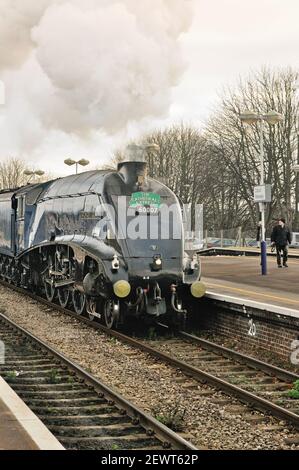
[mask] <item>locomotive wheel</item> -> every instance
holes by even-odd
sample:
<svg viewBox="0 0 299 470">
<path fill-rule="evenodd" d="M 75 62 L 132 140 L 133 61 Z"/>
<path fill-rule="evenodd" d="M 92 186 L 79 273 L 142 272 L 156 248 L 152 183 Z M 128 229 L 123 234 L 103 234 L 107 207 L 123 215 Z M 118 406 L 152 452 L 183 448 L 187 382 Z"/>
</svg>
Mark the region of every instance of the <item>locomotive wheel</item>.
<svg viewBox="0 0 299 470">
<path fill-rule="evenodd" d="M 64 287 L 60 287 L 59 289 L 58 287 L 58 297 L 61 307 L 65 308 L 68 306 L 70 299 L 70 291 L 69 289 Z"/>
<path fill-rule="evenodd" d="M 45 279 L 44 284 L 46 297 L 49 302 L 52 302 L 55 296 L 56 292 L 56 290 L 54 286 L 46 280 Z"/>
<path fill-rule="evenodd" d="M 88 298 L 86 302 L 86 310 L 88 314 L 89 319 L 92 321 L 95 319 L 100 319 L 102 318 L 102 314 L 100 313 L 101 309 L 102 303 L 100 300 L 93 298 Z"/>
<path fill-rule="evenodd" d="M 105 302 L 104 307 L 104 318 L 105 326 L 110 329 L 114 327 L 116 324 L 119 317 L 119 302 L 114 301 L 110 299 Z"/>
<path fill-rule="evenodd" d="M 87 309 L 89 320 L 92 321 L 94 320 L 95 316 L 93 313 L 94 312 L 96 312 L 96 306 L 94 302 L 90 300 L 88 302 L 88 307 Z"/>
<path fill-rule="evenodd" d="M 19 286 L 20 284 L 20 275 L 17 263 L 14 261 L 13 260 L 12 267 L 12 281 L 15 286 Z"/>
<path fill-rule="evenodd" d="M 86 303 L 86 296 L 77 290 L 73 290 L 72 295 L 72 303 L 75 311 L 78 315 L 82 315 L 85 311 Z"/>
</svg>

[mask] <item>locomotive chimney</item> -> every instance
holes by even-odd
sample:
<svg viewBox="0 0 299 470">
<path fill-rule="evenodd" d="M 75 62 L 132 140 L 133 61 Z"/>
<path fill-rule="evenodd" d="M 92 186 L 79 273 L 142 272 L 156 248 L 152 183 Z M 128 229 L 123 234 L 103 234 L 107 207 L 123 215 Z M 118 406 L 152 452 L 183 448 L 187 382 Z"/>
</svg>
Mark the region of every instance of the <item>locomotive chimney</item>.
<svg viewBox="0 0 299 470">
<path fill-rule="evenodd" d="M 118 164 L 118 170 L 122 175 L 126 183 L 131 186 L 132 185 L 142 186 L 146 175 L 147 163 L 147 156 L 150 151 L 156 151 L 159 147 L 156 145 L 142 145 L 132 144 L 128 145 L 125 151 L 125 157 L 123 161 Z"/>
</svg>

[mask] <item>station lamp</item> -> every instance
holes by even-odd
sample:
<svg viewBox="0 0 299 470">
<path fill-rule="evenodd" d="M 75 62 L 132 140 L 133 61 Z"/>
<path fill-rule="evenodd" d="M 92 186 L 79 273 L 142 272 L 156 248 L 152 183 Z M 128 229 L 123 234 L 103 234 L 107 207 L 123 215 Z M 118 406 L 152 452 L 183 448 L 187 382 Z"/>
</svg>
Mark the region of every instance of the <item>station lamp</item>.
<svg viewBox="0 0 299 470">
<path fill-rule="evenodd" d="M 78 165 L 83 166 L 83 167 L 89 165 L 90 161 L 85 159 L 81 159 L 77 161 L 76 161 L 70 158 L 67 159 L 63 161 L 66 165 L 71 166 L 76 165 L 76 174 L 78 174 Z"/>
<path fill-rule="evenodd" d="M 30 170 L 26 170 L 22 173 L 27 176 L 33 177 L 34 180 L 35 178 L 35 176 L 41 177 L 42 176 L 46 173 L 45 172 L 41 170 L 35 170 L 37 171 Z M 30 177 L 28 182 L 30 182 L 30 178 L 31 179 Z"/>
<path fill-rule="evenodd" d="M 265 189 L 264 172 L 264 122 L 266 122 L 270 125 L 275 125 L 283 120 L 283 115 L 276 111 L 272 110 L 264 114 L 260 114 L 249 110 L 246 110 L 240 114 L 240 120 L 245 123 L 251 125 L 255 124 L 259 124 L 260 156 L 260 187 Z M 261 221 L 261 269 L 262 275 L 267 274 L 267 254 L 266 239 L 265 216 L 265 201 L 260 201 Z"/>
</svg>

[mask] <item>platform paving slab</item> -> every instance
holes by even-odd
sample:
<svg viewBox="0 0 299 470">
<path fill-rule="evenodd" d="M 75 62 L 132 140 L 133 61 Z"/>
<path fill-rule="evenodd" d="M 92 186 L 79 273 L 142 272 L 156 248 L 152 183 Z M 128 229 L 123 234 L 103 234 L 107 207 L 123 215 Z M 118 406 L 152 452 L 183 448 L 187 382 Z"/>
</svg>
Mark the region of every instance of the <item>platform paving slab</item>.
<svg viewBox="0 0 299 470">
<path fill-rule="evenodd" d="M 0 376 L 0 450 L 64 450 L 64 448 L 40 420 Z"/>
<path fill-rule="evenodd" d="M 272 258 L 268 258 L 268 274 L 264 276 L 261 275 L 260 259 L 256 257 L 214 256 L 205 257 L 201 256 L 202 270 L 202 279 L 205 283 L 209 294 L 214 294 L 233 297 L 241 300 L 245 299 L 259 302 L 266 305 L 274 305 L 286 310 L 289 309 L 293 311 L 295 316 L 299 315 L 299 260 L 288 260 L 288 268 L 277 268 L 276 260 Z"/>
</svg>

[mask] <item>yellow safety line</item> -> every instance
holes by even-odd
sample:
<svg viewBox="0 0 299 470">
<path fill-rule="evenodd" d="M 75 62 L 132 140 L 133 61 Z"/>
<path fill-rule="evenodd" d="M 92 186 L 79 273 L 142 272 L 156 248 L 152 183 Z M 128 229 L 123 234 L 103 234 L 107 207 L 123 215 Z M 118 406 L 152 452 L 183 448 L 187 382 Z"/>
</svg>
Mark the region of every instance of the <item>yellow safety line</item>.
<svg viewBox="0 0 299 470">
<path fill-rule="evenodd" d="M 258 248 L 253 248 L 251 249 L 239 247 L 227 247 L 229 248 L 221 247 L 211 247 L 210 249 L 212 250 L 213 248 L 226 251 L 228 252 L 231 251 L 238 251 L 248 253 L 256 253 L 256 252 L 260 253 L 260 249 Z M 289 254 L 293 255 L 298 256 L 299 252 L 297 249 L 295 250 L 289 248 Z M 268 248 L 267 248 L 267 254 L 274 253 L 270 251 L 272 250 Z M 276 250 L 274 252 L 276 255 Z"/>
<path fill-rule="evenodd" d="M 217 255 L 217 259 L 219 259 L 220 256 L 223 259 L 227 258 L 231 258 L 242 259 L 246 258 L 246 261 L 249 260 L 255 261 L 260 260 L 260 256 L 256 255 L 257 256 L 246 256 L 226 255 Z M 294 260 L 295 259 L 288 258 L 288 264 L 294 264 L 298 265 L 299 264 L 298 261 Z M 277 262 L 276 258 L 276 254 L 274 258 L 274 256 L 270 257 L 267 258 L 268 261 L 272 261 L 276 263 Z M 203 257 L 201 257 L 201 260 L 203 260 Z"/>
<path fill-rule="evenodd" d="M 274 296 L 269 294 L 265 294 L 253 291 L 232 287 L 225 285 L 209 283 L 205 284 L 209 287 L 218 287 L 223 288 L 229 290 L 235 291 L 252 294 L 259 296 L 271 298 L 271 299 L 282 300 L 286 302 L 287 303 L 299 304 L 299 300 L 289 299 L 282 297 Z"/>
</svg>

